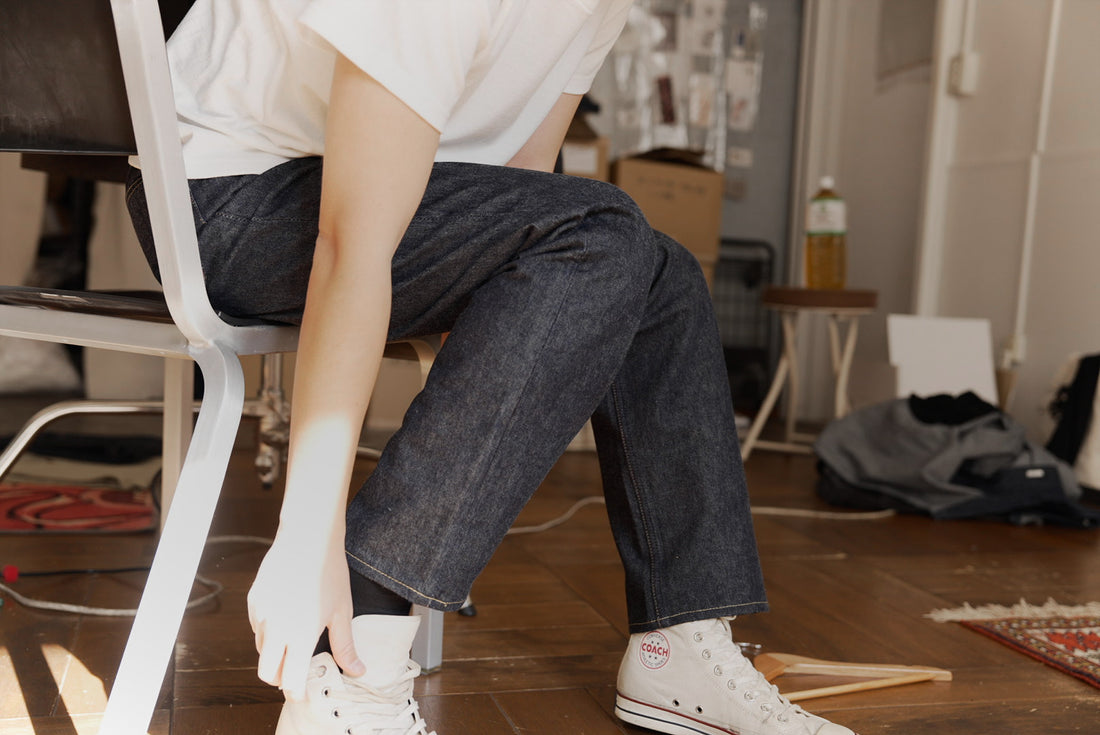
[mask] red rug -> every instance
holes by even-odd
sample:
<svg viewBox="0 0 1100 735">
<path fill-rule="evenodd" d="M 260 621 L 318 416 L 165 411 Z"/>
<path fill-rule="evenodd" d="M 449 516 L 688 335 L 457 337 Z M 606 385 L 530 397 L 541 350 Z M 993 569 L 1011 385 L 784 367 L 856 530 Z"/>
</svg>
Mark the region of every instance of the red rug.
<svg viewBox="0 0 1100 735">
<path fill-rule="evenodd" d="M 1024 601 L 1012 607 L 990 606 L 976 608 L 966 605 L 960 609 L 935 611 L 927 616 L 941 622 L 954 621 L 1096 687 L 1100 688 L 1100 603 L 1072 606 L 1063 606 L 1049 599 L 1046 604 L 1039 606 L 1029 605 Z"/>
<path fill-rule="evenodd" d="M 152 530 L 156 524 L 156 514 L 150 490 L 124 490 L 107 486 L 81 486 L 21 483 L 0 485 L 0 533 L 43 532 L 63 533 L 100 532 L 131 532 Z"/>
</svg>

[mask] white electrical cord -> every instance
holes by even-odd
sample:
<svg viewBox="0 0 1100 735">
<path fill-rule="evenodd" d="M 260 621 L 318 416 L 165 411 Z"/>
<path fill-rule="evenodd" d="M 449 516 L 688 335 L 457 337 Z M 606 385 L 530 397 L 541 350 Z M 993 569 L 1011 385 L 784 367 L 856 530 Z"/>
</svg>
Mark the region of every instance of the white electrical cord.
<svg viewBox="0 0 1100 735">
<path fill-rule="evenodd" d="M 78 614 L 84 614 L 105 617 L 134 617 L 137 612 L 136 608 L 105 608 L 79 605 L 34 599 L 21 594 L 0 582 L 0 592 L 6 593 L 14 600 L 27 608 Z M 194 580 L 211 590 L 203 595 L 188 602 L 186 606 L 188 610 L 198 607 L 216 598 L 224 588 L 222 584 L 197 573 Z M 222 543 L 256 543 L 267 546 L 271 544 L 273 539 L 255 536 L 236 535 L 212 536 L 207 541 L 207 545 Z"/>
<path fill-rule="evenodd" d="M 69 604 L 35 599 L 24 596 L 4 584 L 0 583 L 0 590 L 25 607 L 35 609 L 109 617 L 133 617 L 138 613 L 136 609 L 103 608 Z M 189 602 L 185 608 L 191 609 L 214 599 L 222 591 L 223 585 L 196 573 L 195 580 L 211 589 L 208 593 Z"/>
<path fill-rule="evenodd" d="M 137 609 L 103 608 L 40 600 L 24 596 L 0 582 L 0 590 L 26 608 L 109 617 L 134 617 Z M 893 510 L 862 512 L 841 512 L 763 506 L 750 508 L 753 515 L 781 516 L 837 520 L 878 520 L 888 518 L 896 514 Z M 604 496 L 587 496 L 577 501 L 560 516 L 538 525 L 512 527 L 505 535 L 533 534 L 546 531 L 566 523 L 582 508 L 588 505 L 605 503 Z M 209 589 L 208 593 L 188 602 L 186 609 L 198 607 L 216 598 L 223 589 L 223 585 L 200 574 L 195 574 L 195 580 Z M 242 535 L 211 536 L 207 541 L 207 545 L 223 543 L 252 543 L 268 546 L 272 543 L 272 539 L 258 536 Z"/>
<path fill-rule="evenodd" d="M 563 524 L 569 520 L 579 509 L 587 505 L 594 504 L 602 504 L 606 502 L 603 496 L 589 496 L 581 499 L 576 502 L 564 513 L 558 517 L 542 524 L 531 526 L 513 526 L 505 535 L 514 535 L 535 533 L 542 532 Z"/>
<path fill-rule="evenodd" d="M 809 518 L 829 520 L 861 521 L 886 519 L 896 515 L 896 511 L 891 509 L 872 511 L 824 511 L 805 509 L 762 506 L 758 507 L 755 506 L 751 508 L 752 515 Z"/>
</svg>

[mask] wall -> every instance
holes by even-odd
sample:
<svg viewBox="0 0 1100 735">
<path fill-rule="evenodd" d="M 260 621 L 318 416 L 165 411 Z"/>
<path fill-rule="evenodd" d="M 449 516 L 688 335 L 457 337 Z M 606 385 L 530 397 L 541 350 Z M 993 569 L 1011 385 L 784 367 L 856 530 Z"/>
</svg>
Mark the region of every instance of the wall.
<svg viewBox="0 0 1100 735">
<path fill-rule="evenodd" d="M 931 81 L 933 7 L 924 0 L 807 0 L 801 141 L 795 176 L 801 190 L 792 215 L 791 263 L 787 275 L 790 283 L 802 283 L 801 258 L 802 207 L 816 189 L 820 175 L 831 174 L 848 205 L 848 286 L 878 291 L 878 312 L 861 320 L 856 360 L 862 364 L 882 364 L 887 360 L 885 314 L 912 311 L 915 261 L 919 231 L 921 193 Z M 832 383 L 828 368 L 827 337 L 822 323 L 810 322 L 802 325 L 802 374 L 808 384 L 799 407 L 799 416 L 820 420 L 832 416 Z M 876 400 L 890 396 L 878 393 L 859 395 L 860 376 L 853 377 L 853 399 Z"/>
<path fill-rule="evenodd" d="M 1071 352 L 1100 350 L 1100 289 L 1095 288 L 1100 261 L 1095 242 L 1100 226 L 1100 64 L 1100 3 L 1095 0 L 981 0 L 941 3 L 939 65 L 960 48 L 969 46 L 980 55 L 980 78 L 975 95 L 961 98 L 949 95 L 944 78 L 937 81 L 930 159 L 921 280 L 916 304 L 926 314 L 988 318 L 1005 362 L 1018 362 L 1017 390 L 1010 409 L 1038 440 L 1045 439 L 1050 424 L 1043 414 L 1054 374 Z"/>
<path fill-rule="evenodd" d="M 777 252 L 772 274 L 781 281 L 786 270 L 789 256 L 787 252 L 793 148 L 795 133 L 803 2 L 799 0 L 772 0 L 766 2 L 767 20 L 765 31 L 759 111 L 754 129 L 747 133 L 730 132 L 728 145 L 749 147 L 753 153 L 753 167 L 746 169 L 731 167 L 727 169 L 727 179 L 739 189 L 743 186 L 743 196 L 725 198 L 723 209 L 722 232 L 724 237 L 759 239 L 771 243 Z M 730 27 L 735 28 L 747 22 L 750 0 L 730 0 L 727 9 Z"/>
<path fill-rule="evenodd" d="M 877 316 L 863 320 L 857 354 L 867 360 L 884 360 L 886 355 L 885 314 L 910 311 L 913 297 L 913 263 L 916 257 L 921 179 L 930 88 L 931 34 L 927 38 L 926 55 L 911 68 L 880 72 L 879 55 L 881 45 L 891 46 L 903 40 L 889 36 L 905 32 L 883 21 L 883 0 L 877 1 L 870 10 L 864 2 L 849 15 L 848 48 L 842 136 L 837 175 L 838 185 L 849 204 L 849 286 L 874 289 L 880 294 Z"/>
<path fill-rule="evenodd" d="M 46 175 L 40 172 L 29 171 L 21 168 L 19 155 L 12 153 L 0 153 L 0 285 L 22 285 L 29 272 L 36 254 L 45 204 L 46 186 Z"/>
<path fill-rule="evenodd" d="M 95 225 L 90 239 L 87 284 L 90 289 L 160 289 L 144 258 L 126 208 L 123 184 L 99 183 L 96 188 Z M 163 394 L 164 360 L 158 357 L 108 350 L 84 349 L 85 394 L 90 399 L 159 399 Z"/>
</svg>

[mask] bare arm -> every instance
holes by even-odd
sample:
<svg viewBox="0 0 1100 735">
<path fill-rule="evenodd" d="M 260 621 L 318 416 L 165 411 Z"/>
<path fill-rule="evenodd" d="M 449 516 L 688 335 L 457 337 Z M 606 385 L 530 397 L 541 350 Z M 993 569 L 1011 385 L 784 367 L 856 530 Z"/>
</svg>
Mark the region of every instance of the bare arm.
<svg viewBox="0 0 1100 735">
<path fill-rule="evenodd" d="M 553 171 L 557 156 L 560 150 L 567 131 L 581 99 L 581 95 L 563 94 L 558 100 L 537 130 L 507 165 L 519 168 L 525 168 L 549 172 Z"/>
<path fill-rule="evenodd" d="M 327 124 L 319 231 L 299 341 L 287 479 L 278 532 L 249 595 L 250 618 L 256 633 L 261 679 L 284 688 L 291 697 L 302 697 L 309 659 L 319 634 L 327 626 L 338 663 L 353 672 L 360 667 L 350 641 L 351 606 L 344 552 L 344 514 L 356 446 L 383 352 L 390 313 L 391 291 L 391 258 L 423 194 L 439 141 L 439 133 L 376 81 L 340 56 L 334 74 Z"/>
</svg>

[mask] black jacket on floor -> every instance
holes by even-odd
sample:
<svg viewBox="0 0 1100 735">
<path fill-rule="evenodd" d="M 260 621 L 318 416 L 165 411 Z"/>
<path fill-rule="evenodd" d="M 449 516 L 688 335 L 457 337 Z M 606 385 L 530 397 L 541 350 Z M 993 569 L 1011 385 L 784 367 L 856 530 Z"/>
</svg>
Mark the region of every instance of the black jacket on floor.
<svg viewBox="0 0 1100 735">
<path fill-rule="evenodd" d="M 955 396 L 944 395 L 921 398 L 913 396 L 867 407 L 829 424 L 814 445 L 819 461 L 818 494 L 828 502 L 842 506 L 867 509 L 890 508 L 940 519 L 992 517 L 1020 524 L 1046 523 L 1086 528 L 1100 525 L 1100 514 L 1078 504 L 1081 492 L 1070 467 L 1041 446 L 1027 440 L 1022 426 L 972 393 Z"/>
</svg>

